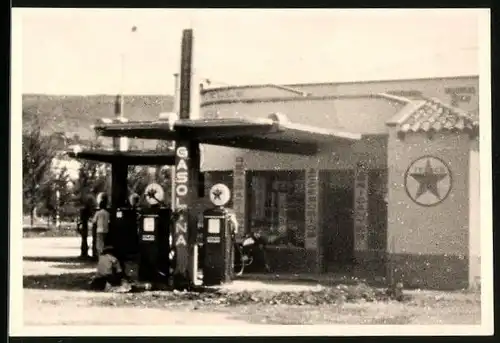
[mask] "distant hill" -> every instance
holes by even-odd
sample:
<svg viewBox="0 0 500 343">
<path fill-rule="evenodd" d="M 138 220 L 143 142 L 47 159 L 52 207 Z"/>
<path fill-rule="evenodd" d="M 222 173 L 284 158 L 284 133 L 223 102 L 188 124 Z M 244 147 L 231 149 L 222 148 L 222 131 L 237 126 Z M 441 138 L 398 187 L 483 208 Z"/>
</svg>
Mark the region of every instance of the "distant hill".
<svg viewBox="0 0 500 343">
<path fill-rule="evenodd" d="M 23 94 L 23 129 L 33 124 L 33 120 L 36 116 L 42 124 L 42 131 L 46 134 L 63 133 L 67 137 L 79 136 L 83 140 L 94 138 L 94 132 L 90 126 L 99 118 L 113 118 L 116 95 L 97 95 L 83 96 Z M 124 99 L 124 115 L 130 120 L 152 120 L 158 118 L 159 113 L 173 111 L 173 97 L 168 95 L 126 95 Z"/>
</svg>

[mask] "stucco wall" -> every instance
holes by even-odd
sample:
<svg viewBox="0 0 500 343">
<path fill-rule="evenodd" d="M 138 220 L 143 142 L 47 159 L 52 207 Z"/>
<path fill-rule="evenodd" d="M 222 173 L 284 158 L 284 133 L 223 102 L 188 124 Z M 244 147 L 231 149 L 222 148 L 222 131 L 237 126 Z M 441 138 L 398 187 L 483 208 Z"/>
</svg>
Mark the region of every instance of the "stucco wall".
<svg viewBox="0 0 500 343">
<path fill-rule="evenodd" d="M 469 231 L 469 151 L 470 139 L 467 134 L 453 133 L 436 134 L 430 141 L 426 134 L 406 134 L 403 140 L 398 138 L 395 129 L 391 129 L 388 144 L 389 190 L 388 197 L 390 205 L 388 211 L 388 249 L 390 254 L 397 256 L 404 281 L 408 284 L 417 286 L 424 285 L 433 287 L 448 288 L 461 287 L 467 283 L 468 275 Z M 452 174 L 452 186 L 448 197 L 438 205 L 427 207 L 416 204 L 408 195 L 405 188 L 405 172 L 413 161 L 425 155 L 430 155 L 442 159 L 448 166 Z"/>
<path fill-rule="evenodd" d="M 264 117 L 273 112 L 281 112 L 286 114 L 292 121 L 305 124 L 327 128 L 336 128 L 341 127 L 348 131 L 359 132 L 364 129 L 368 133 L 375 131 L 386 132 L 385 121 L 400 110 L 403 105 L 380 98 L 370 98 L 365 95 L 386 92 L 406 92 L 417 91 L 428 97 L 436 97 L 445 102 L 451 104 L 456 97 L 451 94 L 450 89 L 458 91 L 458 95 L 466 97 L 455 104 L 466 111 L 477 112 L 478 108 L 478 88 L 479 80 L 477 76 L 463 77 L 385 81 L 292 85 L 296 89 L 310 92 L 315 96 L 358 96 L 353 98 L 306 100 L 293 92 L 271 87 L 250 87 L 215 89 L 204 93 L 201 98 L 202 107 L 200 112 L 202 117 L 246 117 L 251 118 Z M 210 146 L 206 146 L 204 153 L 206 157 L 201 170 L 232 169 L 235 157 L 243 153 L 236 149 Z M 258 102 L 266 98 L 289 98 L 289 100 Z M 238 99 L 245 100 L 238 102 L 232 102 Z M 252 98 L 252 102 L 244 101 Z"/>
<path fill-rule="evenodd" d="M 393 92 L 398 92 L 402 95 L 415 91 L 421 92 L 423 96 L 430 97 L 437 97 L 442 101 L 449 104 L 453 102 L 454 98 L 450 92 L 449 88 L 455 88 L 459 94 L 471 98 L 460 101 L 457 105 L 464 110 L 469 111 L 477 111 L 479 106 L 478 90 L 479 84 L 479 78 L 476 76 L 465 76 L 463 77 L 458 77 L 427 79 L 381 81 L 342 83 L 299 85 L 294 85 L 295 88 L 310 92 L 315 95 L 329 95 L 333 94 L 340 95 L 348 95 L 374 93 Z"/>
<path fill-rule="evenodd" d="M 469 261 L 469 279 L 472 287 L 476 287 L 480 285 L 481 267 L 481 237 L 480 214 L 480 168 L 479 145 L 478 139 L 471 141 L 470 160 L 469 187 L 469 210 L 470 214 L 469 218 L 470 236 L 469 242 L 470 246 Z"/>
<path fill-rule="evenodd" d="M 232 170 L 234 166 L 235 157 L 240 156 L 244 158 L 245 168 L 252 170 L 302 170 L 308 168 L 315 168 L 324 170 L 333 169 L 352 169 L 358 161 L 363 161 L 370 169 L 382 169 L 386 167 L 387 163 L 387 138 L 383 136 L 368 136 L 359 141 L 353 142 L 345 142 L 332 145 L 328 145 L 320 146 L 320 150 L 318 154 L 314 156 L 305 156 L 290 154 L 277 154 L 271 153 L 205 145 L 203 149 L 204 151 L 204 157 L 202 163 L 202 171 L 219 170 Z"/>
<path fill-rule="evenodd" d="M 382 133 L 386 132 L 385 122 L 404 106 L 384 98 L 362 96 L 350 98 L 299 98 L 268 100 L 272 96 L 260 97 L 251 102 L 240 101 L 202 104 L 201 115 L 208 118 L 216 116 L 223 118 L 239 117 L 246 118 L 263 118 L 274 112 L 280 112 L 286 115 L 292 122 L 330 129 L 342 128 L 348 131 L 364 133 Z"/>
<path fill-rule="evenodd" d="M 215 104 L 202 107 L 202 113 L 217 111 L 220 117 L 233 117 L 254 118 L 265 117 L 274 112 L 284 113 L 293 122 L 324 128 L 336 129 L 341 128 L 349 132 L 386 132 L 385 121 L 397 113 L 402 105 L 385 99 L 377 98 L 357 98 L 353 99 L 269 102 L 239 103 Z M 208 145 L 203 145 L 203 159 L 201 167 L 203 171 L 216 170 L 232 170 L 236 156 L 244 156 L 248 169 L 302 169 L 309 165 L 314 165 L 321 169 L 351 168 L 360 157 L 364 159 L 377 168 L 386 164 L 385 146 L 384 139 L 369 138 L 351 146 L 347 143 L 342 143 L 329 146 L 322 146 L 319 154 L 313 157 L 307 157 L 290 154 L 275 154 Z"/>
</svg>

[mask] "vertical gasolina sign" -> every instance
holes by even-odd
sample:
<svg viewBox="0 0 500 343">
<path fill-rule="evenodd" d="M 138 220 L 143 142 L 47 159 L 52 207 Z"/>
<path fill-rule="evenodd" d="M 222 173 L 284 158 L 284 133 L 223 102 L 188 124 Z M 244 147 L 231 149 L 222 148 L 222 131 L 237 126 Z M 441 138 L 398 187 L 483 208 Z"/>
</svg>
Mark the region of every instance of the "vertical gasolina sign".
<svg viewBox="0 0 500 343">
<path fill-rule="evenodd" d="M 199 163 L 197 166 L 198 144 L 182 140 L 176 142 L 175 168 L 174 183 L 174 208 L 183 210 L 175 223 L 174 242 L 177 256 L 174 277 L 181 283 L 189 283 L 189 273 L 190 253 L 188 244 L 189 240 L 188 235 L 190 231 L 189 209 L 194 195 L 193 175 L 199 172 Z M 192 49 L 193 39 L 192 30 L 183 30 L 181 60 L 180 87 L 180 98 L 179 117 L 181 120 L 190 118 L 191 105 L 192 53 Z"/>
</svg>

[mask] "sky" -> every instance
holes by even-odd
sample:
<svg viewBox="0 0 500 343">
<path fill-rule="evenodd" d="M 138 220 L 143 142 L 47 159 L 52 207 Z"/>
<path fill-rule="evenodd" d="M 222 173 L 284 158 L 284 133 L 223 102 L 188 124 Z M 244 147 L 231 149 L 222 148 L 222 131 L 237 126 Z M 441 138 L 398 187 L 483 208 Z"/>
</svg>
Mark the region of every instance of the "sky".
<svg viewBox="0 0 500 343">
<path fill-rule="evenodd" d="M 21 40 L 22 78 L 22 93 L 73 94 L 173 94 L 174 84 L 173 74 L 179 71 L 181 34 L 184 28 L 194 29 L 194 67 L 196 80 L 207 78 L 220 86 L 269 83 L 282 84 L 316 82 L 335 82 L 468 75 L 479 75 L 478 50 L 481 42 L 478 36 L 478 26 L 481 13 L 479 9 L 461 10 L 360 10 L 288 10 L 268 9 L 222 10 L 140 9 L 13 9 L 13 40 Z"/>
</svg>

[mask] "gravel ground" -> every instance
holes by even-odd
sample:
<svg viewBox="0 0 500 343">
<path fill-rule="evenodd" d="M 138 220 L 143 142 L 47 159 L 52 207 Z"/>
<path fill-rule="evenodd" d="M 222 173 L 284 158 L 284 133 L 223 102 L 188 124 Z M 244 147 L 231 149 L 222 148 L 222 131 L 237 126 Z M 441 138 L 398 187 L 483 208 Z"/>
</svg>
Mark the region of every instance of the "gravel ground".
<svg viewBox="0 0 500 343">
<path fill-rule="evenodd" d="M 60 238 L 23 238 L 23 268 L 24 280 L 23 303 L 23 321 L 25 326 L 40 325 L 203 325 L 293 324 L 480 324 L 480 294 L 459 292 L 453 293 L 424 291 L 418 292 L 408 292 L 412 297 L 411 301 L 403 303 L 393 301 L 385 302 L 371 302 L 361 301 L 353 303 L 311 305 L 305 304 L 301 306 L 277 303 L 269 304 L 248 302 L 229 306 L 224 304 L 199 306 L 195 301 L 180 302 L 175 305 L 168 301 L 162 300 L 165 294 L 159 296 L 152 293 L 128 294 L 99 293 L 87 291 L 81 287 L 94 271 L 92 263 L 83 263 L 77 260 L 79 243 L 77 238 L 69 237 Z M 225 291 L 235 293 L 246 291 L 261 294 L 280 292 L 317 292 L 323 290 L 323 286 L 312 284 L 290 283 L 262 281 L 239 280 L 226 287 Z"/>
</svg>

